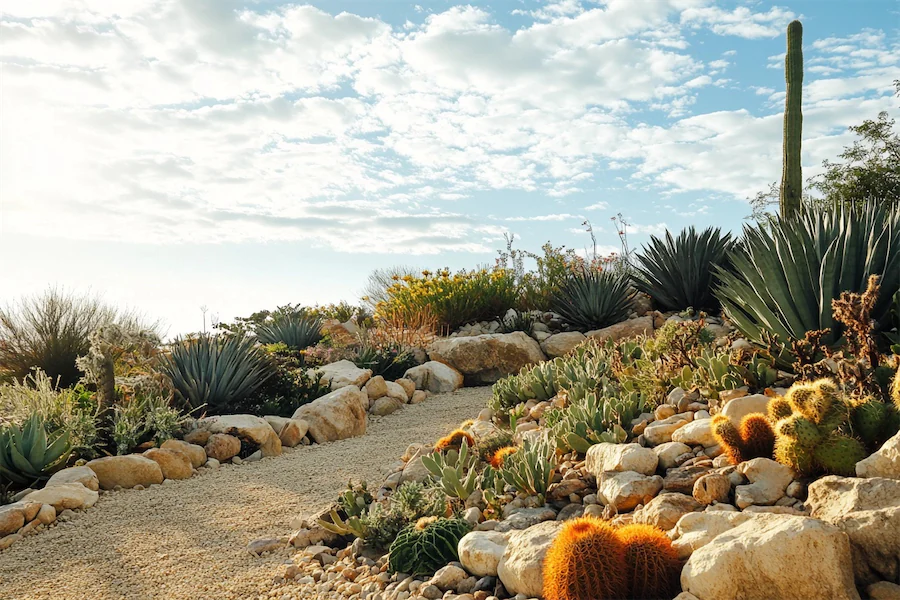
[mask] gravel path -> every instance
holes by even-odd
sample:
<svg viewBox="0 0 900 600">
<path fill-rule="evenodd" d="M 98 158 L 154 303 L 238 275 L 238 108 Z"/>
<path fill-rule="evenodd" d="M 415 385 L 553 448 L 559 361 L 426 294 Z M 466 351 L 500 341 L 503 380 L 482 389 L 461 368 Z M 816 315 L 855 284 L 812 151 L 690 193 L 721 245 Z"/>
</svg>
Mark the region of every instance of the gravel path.
<svg viewBox="0 0 900 600">
<path fill-rule="evenodd" d="M 407 445 L 414 442 L 432 443 L 466 418 L 473 418 L 486 404 L 491 388 L 472 388 L 430 398 L 419 405 L 410 405 L 389 416 L 371 420 L 366 436 L 317 446 L 286 449 L 284 456 L 238 466 L 227 465 L 188 480 L 143 491 L 124 491 L 102 495 L 95 507 L 42 533 L 26 538 L 0 554 L 0 599 L 177 599 L 252 599 L 268 592 L 290 550 L 257 559 L 244 549 L 254 539 L 290 534 L 290 521 L 297 516 L 306 516 L 327 506 L 353 477 L 378 484 L 386 474 L 383 469 L 400 458 Z"/>
</svg>

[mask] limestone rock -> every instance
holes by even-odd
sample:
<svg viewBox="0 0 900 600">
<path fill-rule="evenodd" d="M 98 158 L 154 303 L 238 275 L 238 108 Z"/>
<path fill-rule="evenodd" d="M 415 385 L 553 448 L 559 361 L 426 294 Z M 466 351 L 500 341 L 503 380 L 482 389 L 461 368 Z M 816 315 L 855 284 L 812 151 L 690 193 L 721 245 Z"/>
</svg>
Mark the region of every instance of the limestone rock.
<svg viewBox="0 0 900 600">
<path fill-rule="evenodd" d="M 690 422 L 687 418 L 681 415 L 674 415 L 665 419 L 653 422 L 646 427 L 643 433 L 644 437 L 650 445 L 655 446 L 672 441 L 672 435 L 680 428 L 686 425 Z"/>
<path fill-rule="evenodd" d="M 707 467 L 699 465 L 692 465 L 688 466 L 673 468 L 668 470 L 664 479 L 664 488 L 666 491 L 682 493 L 688 495 L 692 494 L 696 481 L 708 473 L 710 469 Z"/>
<path fill-rule="evenodd" d="M 720 413 L 729 418 L 735 426 L 739 425 L 744 416 L 755 413 L 767 414 L 767 408 L 770 398 L 762 394 L 754 394 L 731 399 L 724 406 Z"/>
<path fill-rule="evenodd" d="M 671 441 L 663 443 L 654 447 L 653 451 L 657 454 L 658 458 L 659 466 L 664 469 L 668 469 L 676 467 L 679 463 L 676 459 L 687 453 L 691 453 L 691 448 L 685 444 L 680 442 Z"/>
<path fill-rule="evenodd" d="M 413 392 L 410 398 L 410 404 L 418 404 L 426 400 L 428 396 L 428 392 L 421 390 L 417 390 Z"/>
<path fill-rule="evenodd" d="M 90 490 L 99 491 L 99 481 L 96 474 L 88 466 L 76 466 L 63 469 L 53 474 L 47 482 L 45 486 L 50 486 L 65 483 L 80 483 Z"/>
<path fill-rule="evenodd" d="M 653 475 L 656 471 L 659 459 L 656 453 L 651 449 L 643 447 L 636 443 L 625 444 L 599 443 L 590 447 L 586 455 L 585 469 L 598 478 L 603 471 L 633 471 L 646 475 Z"/>
<path fill-rule="evenodd" d="M 564 524 L 558 521 L 546 521 L 530 528 L 512 533 L 497 569 L 499 578 L 510 595 L 521 594 L 529 598 L 541 597 L 543 581 L 543 562 L 550 545 Z"/>
<path fill-rule="evenodd" d="M 616 341 L 628 337 L 653 334 L 654 326 L 653 317 L 649 316 L 645 316 L 631 319 L 597 330 L 593 330 L 586 333 L 586 337 L 597 339 L 602 341 L 609 339 Z"/>
<path fill-rule="evenodd" d="M 81 509 L 93 506 L 99 498 L 99 493 L 86 487 L 80 483 L 66 483 L 47 487 L 24 496 L 22 502 L 31 502 L 52 505 L 58 513 L 66 509 Z"/>
<path fill-rule="evenodd" d="M 856 475 L 859 477 L 875 477 L 900 479 L 900 433 L 898 433 L 886 441 L 879 450 L 856 464 Z"/>
<path fill-rule="evenodd" d="M 645 476 L 632 471 L 624 472 L 607 472 L 601 473 L 597 480 L 598 484 L 598 498 L 606 505 L 611 505 L 619 512 L 626 512 L 631 510 L 639 504 L 648 504 L 663 487 L 663 479 L 659 476 Z"/>
<path fill-rule="evenodd" d="M 386 382 L 383 376 L 379 375 L 371 378 L 365 384 L 365 390 L 371 403 L 378 399 L 387 395 L 388 391 Z"/>
<path fill-rule="evenodd" d="M 461 567 L 453 565 L 447 565 L 437 570 L 431 579 L 427 581 L 425 585 L 432 585 L 443 591 L 451 590 L 455 590 L 457 586 L 469 576 Z"/>
<path fill-rule="evenodd" d="M 882 581 L 868 586 L 866 590 L 870 600 L 900 600 L 900 585 L 886 581 Z"/>
<path fill-rule="evenodd" d="M 408 403 L 409 399 L 409 396 L 406 392 L 405 388 L 396 382 L 386 382 L 387 396 L 395 399 L 399 401 L 403 404 Z"/>
<path fill-rule="evenodd" d="M 793 471 L 788 467 L 768 458 L 756 458 L 739 464 L 737 470 L 751 482 L 749 485 L 738 485 L 735 490 L 735 504 L 742 509 L 751 505 L 768 506 L 772 505 L 785 494 L 787 487 L 793 479 L 794 475 Z"/>
<path fill-rule="evenodd" d="M 332 392 L 297 409 L 292 418 L 305 420 L 309 425 L 308 435 L 318 443 L 344 439 L 365 434 L 368 422 L 367 415 L 368 399 L 365 393 L 353 386 L 348 386 Z"/>
<path fill-rule="evenodd" d="M 118 486 L 128 489 L 138 485 L 146 487 L 153 484 L 161 484 L 164 478 L 160 466 L 152 460 L 143 456 L 135 454 L 104 457 L 87 462 L 87 466 L 96 473 L 101 489 L 110 490 Z"/>
<path fill-rule="evenodd" d="M 209 417 L 198 421 L 198 427 L 209 431 L 214 434 L 218 433 L 232 435 L 244 441 L 258 446 L 264 457 L 281 455 L 282 449 L 282 444 L 277 434 L 265 419 L 256 416 L 239 414 L 235 415 L 225 415 Z"/>
<path fill-rule="evenodd" d="M 680 558 L 685 559 L 693 552 L 707 544 L 720 534 L 730 530 L 755 516 L 750 513 L 734 512 L 718 510 L 708 510 L 703 512 L 691 512 L 684 515 L 675 526 L 673 538 L 673 546 L 678 552 Z"/>
<path fill-rule="evenodd" d="M 547 338 L 541 343 L 541 348 L 550 359 L 563 356 L 567 354 L 586 340 L 585 335 L 577 331 L 571 331 L 554 334 Z"/>
<path fill-rule="evenodd" d="M 42 504 L 36 518 L 40 524 L 47 525 L 56 520 L 57 510 L 53 505 L 47 504 Z"/>
<path fill-rule="evenodd" d="M 462 538 L 459 543 L 458 550 L 460 562 L 468 572 L 479 577 L 496 576 L 499 563 L 502 558 L 508 543 L 508 534 L 494 531 L 473 531 Z"/>
<path fill-rule="evenodd" d="M 672 435 L 672 441 L 676 442 L 680 442 L 690 446 L 695 446 L 700 445 L 706 448 L 712 447 L 717 443 L 713 435 L 711 426 L 712 418 L 704 418 L 695 420 L 676 430 Z"/>
<path fill-rule="evenodd" d="M 395 383 L 403 388 L 406 394 L 407 398 L 411 399 L 414 394 L 416 390 L 416 383 L 410 379 L 404 378 L 397 379 Z"/>
<path fill-rule="evenodd" d="M 794 600 L 859 600 L 850 563 L 850 545 L 846 535 L 836 527 L 815 519 L 780 515 L 760 515 L 716 537 L 712 541 L 693 553 L 682 571 L 681 580 L 683 590 L 693 594 L 701 600 L 770 600 L 774 598 L 790 598 Z"/>
<path fill-rule="evenodd" d="M 728 477 L 720 473 L 709 473 L 700 477 L 694 484 L 692 496 L 703 505 L 710 505 L 716 503 L 724 503 L 728 501 L 729 496 L 731 489 L 731 483 Z"/>
<path fill-rule="evenodd" d="M 657 496 L 644 506 L 634 512 L 633 519 L 634 523 L 653 525 L 663 530 L 668 530 L 673 528 L 686 513 L 702 510 L 702 506 L 690 496 L 679 493 L 665 493 Z"/>
<path fill-rule="evenodd" d="M 404 377 L 414 382 L 418 390 L 434 393 L 446 393 L 455 391 L 463 386 L 464 378 L 462 374 L 452 367 L 441 362 L 430 361 L 407 370 Z"/>
<path fill-rule="evenodd" d="M 374 416 L 386 416 L 400 409 L 403 405 L 402 401 L 394 397 L 388 396 L 384 396 L 375 401 L 370 411 Z"/>
<path fill-rule="evenodd" d="M 487 334 L 465 337 L 439 339 L 432 343 L 428 350 L 430 360 L 447 364 L 463 374 L 466 380 L 476 384 L 491 384 L 506 376 L 517 373 L 522 367 L 541 362 L 546 358 L 535 340 L 522 331 L 505 334 Z"/>
<path fill-rule="evenodd" d="M 812 516 L 836 525 L 849 536 L 853 555 L 853 566 L 857 582 L 861 585 L 868 585 L 881 580 L 900 581 L 900 480 L 884 478 L 845 478 L 834 476 L 826 476 L 810 484 L 806 504 L 811 510 Z"/>
<path fill-rule="evenodd" d="M 264 418 L 270 426 L 276 432 L 283 447 L 294 447 L 300 444 L 308 431 L 308 423 L 301 419 L 295 419 L 277 416 L 265 416 Z"/>
<path fill-rule="evenodd" d="M 179 450 L 156 448 L 151 448 L 143 453 L 143 456 L 156 462 L 160 466 L 164 479 L 180 480 L 190 478 L 193 471 L 191 460 L 188 455 Z"/>
<path fill-rule="evenodd" d="M 204 449 L 208 459 L 212 459 L 222 463 L 238 455 L 241 448 L 241 444 L 239 439 L 229 434 L 212 434 L 208 439 Z"/>
<path fill-rule="evenodd" d="M 372 375 L 371 369 L 362 369 L 349 360 L 343 360 L 313 369 L 309 371 L 321 373 L 323 381 L 327 381 L 333 391 L 348 386 L 354 386 L 358 388 L 366 384 Z"/>
<path fill-rule="evenodd" d="M 161 448 L 167 450 L 172 450 L 181 452 L 188 457 L 193 468 L 198 468 L 206 463 L 207 458 L 206 453 L 203 447 L 198 445 L 189 443 L 182 440 L 170 439 L 162 443 Z"/>
<path fill-rule="evenodd" d="M 22 501 L 11 504 L 0 506 L 0 537 L 2 537 L 16 533 L 26 523 L 25 514 Z"/>
<path fill-rule="evenodd" d="M 506 532 L 514 530 L 525 530 L 539 523 L 555 519 L 557 515 L 552 509 L 545 507 L 538 507 L 536 508 L 519 508 L 508 514 L 504 520 L 498 524 L 495 530 L 499 532 Z"/>
</svg>

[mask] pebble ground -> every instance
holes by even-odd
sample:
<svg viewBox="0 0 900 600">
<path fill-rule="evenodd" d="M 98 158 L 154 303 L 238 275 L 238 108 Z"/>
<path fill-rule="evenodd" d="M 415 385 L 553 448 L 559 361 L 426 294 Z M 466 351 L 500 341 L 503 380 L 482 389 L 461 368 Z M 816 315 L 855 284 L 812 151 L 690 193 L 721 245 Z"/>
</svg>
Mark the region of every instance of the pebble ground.
<svg viewBox="0 0 900 600">
<path fill-rule="evenodd" d="M 293 550 L 285 549 L 260 558 L 247 553 L 246 544 L 258 538 L 288 536 L 293 518 L 307 516 L 328 506 L 350 480 L 366 479 L 375 488 L 386 475 L 386 467 L 398 460 L 409 443 L 432 443 L 464 419 L 474 418 L 487 403 L 490 387 L 471 388 L 432 397 L 420 404 L 406 406 L 389 416 L 370 420 L 368 433 L 361 437 L 320 445 L 287 449 L 283 456 L 237 466 L 227 465 L 187 480 L 142 491 L 129 490 L 101 495 L 97 504 L 70 521 L 24 539 L 0 554 L 0 600 L 78 600 L 135 599 L 196 600 L 255 599 L 267 596 Z"/>
</svg>

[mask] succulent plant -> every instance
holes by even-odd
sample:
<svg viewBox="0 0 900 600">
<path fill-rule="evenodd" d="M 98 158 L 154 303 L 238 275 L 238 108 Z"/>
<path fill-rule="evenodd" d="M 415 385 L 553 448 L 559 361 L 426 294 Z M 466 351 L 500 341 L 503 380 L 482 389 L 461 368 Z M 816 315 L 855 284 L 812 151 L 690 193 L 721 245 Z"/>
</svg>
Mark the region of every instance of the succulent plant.
<svg viewBox="0 0 900 600">
<path fill-rule="evenodd" d="M 635 293 L 627 277 L 610 271 L 585 270 L 572 275 L 562 283 L 559 290 L 553 297 L 550 310 L 562 316 L 565 321 L 576 328 L 587 330 L 599 329 L 620 322 L 627 318 Z"/>
<path fill-rule="evenodd" d="M 623 600 L 628 597 L 628 566 L 625 555 L 625 544 L 609 524 L 597 518 L 584 517 L 566 521 L 547 552 L 543 567 L 543 595 L 546 600 L 582 600 L 588 598 L 596 600 Z"/>
<path fill-rule="evenodd" d="M 639 392 L 611 391 L 607 394 L 589 393 L 582 399 L 574 402 L 560 411 L 559 420 L 553 424 L 551 431 L 559 448 L 564 451 L 576 451 L 584 455 L 592 445 L 603 442 L 621 443 L 627 440 L 627 433 L 624 428 L 643 411 L 644 403 Z"/>
<path fill-rule="evenodd" d="M 555 448 L 547 439 L 543 438 L 535 442 L 526 438 L 518 452 L 509 455 L 504 459 L 503 466 L 498 471 L 503 480 L 522 494 L 544 498 L 556 471 Z"/>
<path fill-rule="evenodd" d="M 629 524 L 618 529 L 616 533 L 624 545 L 625 560 L 627 567 L 628 589 L 628 598 L 635 600 L 656 600 L 662 598 L 672 598 L 680 592 L 680 576 L 682 564 L 669 538 L 664 532 L 653 526 L 642 524 Z"/>
<path fill-rule="evenodd" d="M 463 443 L 458 450 L 452 448 L 442 452 L 436 452 L 430 455 L 421 457 L 423 464 L 447 496 L 465 501 L 477 487 L 478 479 L 475 464 L 477 457 L 472 451 L 468 443 Z"/>
<path fill-rule="evenodd" d="M 736 464 L 759 457 L 771 458 L 774 450 L 775 434 L 769 421 L 763 414 L 747 414 L 741 421 L 738 427 L 734 426 L 729 417 L 719 414 L 714 416 L 712 422 L 712 432 L 717 442 L 721 445 L 732 464 Z"/>
<path fill-rule="evenodd" d="M 787 49 L 785 57 L 785 70 L 786 88 L 783 142 L 783 172 L 780 193 L 780 210 L 783 217 L 795 215 L 800 211 L 802 204 L 802 180 L 801 157 L 803 58 L 802 49 L 802 23 L 798 20 L 794 20 L 787 27 Z"/>
<path fill-rule="evenodd" d="M 59 430 L 48 434 L 43 421 L 37 413 L 33 413 L 22 425 L 8 424 L 0 430 L 0 475 L 14 483 L 22 485 L 30 485 L 49 478 L 51 474 L 65 465 L 71 451 L 70 436 L 68 430 Z"/>
<path fill-rule="evenodd" d="M 322 322 L 319 318 L 310 316 L 301 312 L 293 312 L 289 313 L 280 313 L 272 320 L 256 327 L 256 335 L 261 343 L 266 344 L 284 343 L 292 349 L 301 350 L 313 345 L 322 339 Z"/>
<path fill-rule="evenodd" d="M 465 520 L 430 517 L 425 517 L 401 531 L 390 547 L 389 568 L 391 573 L 400 572 L 411 575 L 432 575 L 435 571 L 453 561 L 458 559 L 457 547 L 460 539 L 470 531 L 471 527 Z"/>
<path fill-rule="evenodd" d="M 853 434 L 864 442 L 869 449 L 875 450 L 900 430 L 900 413 L 892 403 L 886 403 L 873 396 L 868 396 L 853 405 L 851 412 L 851 427 Z"/>
<path fill-rule="evenodd" d="M 699 234 L 693 226 L 683 229 L 675 239 L 667 230 L 664 240 L 652 235 L 649 243 L 637 257 L 638 265 L 634 283 L 638 290 L 648 294 L 661 309 L 668 311 L 680 311 L 691 307 L 697 310 L 718 308 L 719 302 L 712 293 L 713 265 L 725 266 L 728 252 L 732 244 L 730 234 L 723 235 L 719 228 L 708 228 Z"/>
</svg>

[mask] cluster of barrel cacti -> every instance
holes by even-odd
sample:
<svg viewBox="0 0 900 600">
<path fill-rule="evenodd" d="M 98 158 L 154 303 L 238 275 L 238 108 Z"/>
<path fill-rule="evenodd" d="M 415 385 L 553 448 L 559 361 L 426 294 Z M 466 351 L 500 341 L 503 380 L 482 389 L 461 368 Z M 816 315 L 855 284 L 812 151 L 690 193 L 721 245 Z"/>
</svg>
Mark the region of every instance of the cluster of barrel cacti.
<svg viewBox="0 0 900 600">
<path fill-rule="evenodd" d="M 895 406 L 872 396 L 857 401 L 845 395 L 835 383 L 827 379 L 821 379 L 814 382 L 796 384 L 789 389 L 785 397 L 772 399 L 769 404 L 769 418 L 773 422 L 776 435 L 775 459 L 804 475 L 824 473 L 850 476 L 855 474 L 855 464 L 866 457 L 869 449 L 873 449 L 900 428 L 900 417 Z"/>
<path fill-rule="evenodd" d="M 716 440 L 729 458 L 731 463 L 735 464 L 758 457 L 772 458 L 775 444 L 775 434 L 771 424 L 765 415 L 757 413 L 752 413 L 745 416 L 736 427 L 728 417 L 719 413 L 712 419 L 712 432 Z"/>
<path fill-rule="evenodd" d="M 389 568 L 392 573 L 399 572 L 414 575 L 431 575 L 437 570 L 453 561 L 458 560 L 458 543 L 463 536 L 470 531 L 470 523 L 461 519 L 425 517 L 401 531 L 390 547 Z"/>
<path fill-rule="evenodd" d="M 441 452 L 451 449 L 459 451 L 462 445 L 466 444 L 471 448 L 475 448 L 475 441 L 472 435 L 463 429 L 459 428 L 437 441 L 434 447 L 434 452 Z"/>
<path fill-rule="evenodd" d="M 616 600 L 623 599 L 645 600 L 674 597 L 680 590 L 679 579 L 682 564 L 668 537 L 660 530 L 652 526 L 634 524 L 616 528 L 597 518 L 585 517 L 567 521 L 547 552 L 543 568 L 543 594 L 546 600 L 580 600 L 588 597 L 597 600 Z"/>
</svg>

